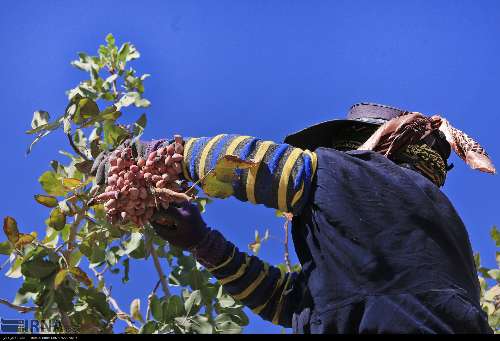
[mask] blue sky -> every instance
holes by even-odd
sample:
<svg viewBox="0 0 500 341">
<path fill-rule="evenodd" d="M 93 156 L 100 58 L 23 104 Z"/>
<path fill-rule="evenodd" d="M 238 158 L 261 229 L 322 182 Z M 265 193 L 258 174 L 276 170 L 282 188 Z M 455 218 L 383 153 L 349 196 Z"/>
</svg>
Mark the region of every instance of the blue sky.
<svg viewBox="0 0 500 341">
<path fill-rule="evenodd" d="M 500 2 L 496 0 L 388 1 L 188 1 L 5 1 L 0 11 L 0 95 L 3 130 L 3 189 L 0 199 L 0 216 L 13 215 L 22 229 L 42 231 L 48 211 L 34 202 L 33 195 L 42 192 L 37 180 L 53 158 L 62 159 L 56 151 L 67 146 L 62 134 L 49 135 L 27 158 L 24 151 L 32 138 L 23 133 L 29 126 L 33 111 L 43 109 L 55 114 L 62 113 L 66 104 L 65 91 L 77 84 L 84 74 L 69 65 L 79 51 L 94 53 L 108 32 L 113 32 L 118 42 L 132 41 L 143 55 L 133 68 L 153 75 L 146 82 L 146 97 L 151 101 L 145 138 L 159 138 L 178 133 L 188 136 L 211 136 L 221 133 L 240 133 L 280 141 L 289 133 L 323 120 L 343 117 L 351 104 L 363 101 L 383 103 L 429 114 L 439 113 L 482 143 L 498 166 L 500 162 L 500 146 L 498 139 L 500 60 Z M 444 189 L 467 226 L 474 250 L 481 252 L 486 265 L 494 265 L 495 248 L 489 237 L 489 229 L 500 222 L 500 177 L 472 171 L 454 156 L 454 165 Z M 261 249 L 260 256 L 270 263 L 282 262 L 282 223 L 271 210 L 230 199 L 211 204 L 205 217 L 209 225 L 219 229 L 243 250 L 252 239 L 255 230 L 269 228 L 274 238 Z M 131 281 L 121 291 L 118 277 L 113 292 L 124 309 L 136 296 L 144 300 L 157 280 L 152 266 L 131 262 Z M 0 276 L 1 298 L 12 299 L 20 282 L 6 278 L 3 270 Z M 252 315 L 248 333 L 277 332 L 282 330 Z M 0 316 L 7 319 L 20 316 L 0 305 Z"/>
</svg>

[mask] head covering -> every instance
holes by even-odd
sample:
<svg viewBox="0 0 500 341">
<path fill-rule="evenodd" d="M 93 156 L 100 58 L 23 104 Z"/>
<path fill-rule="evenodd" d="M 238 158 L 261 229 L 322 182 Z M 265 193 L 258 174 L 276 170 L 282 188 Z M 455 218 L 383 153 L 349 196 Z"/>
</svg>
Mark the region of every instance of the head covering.
<svg viewBox="0 0 500 341">
<path fill-rule="evenodd" d="M 391 120 L 403 115 L 409 111 L 386 105 L 373 103 L 357 103 L 352 106 L 349 111 L 346 119 L 335 119 L 319 123 L 289 135 L 285 138 L 284 142 L 293 146 L 303 149 L 308 149 L 313 151 L 319 147 L 332 147 L 335 143 L 343 140 L 355 138 L 358 134 L 361 143 L 368 139 L 375 131 L 378 127 Z M 430 134 L 422 141 L 437 152 L 445 162 L 450 155 L 451 149 L 443 133 L 437 130 Z"/>
</svg>

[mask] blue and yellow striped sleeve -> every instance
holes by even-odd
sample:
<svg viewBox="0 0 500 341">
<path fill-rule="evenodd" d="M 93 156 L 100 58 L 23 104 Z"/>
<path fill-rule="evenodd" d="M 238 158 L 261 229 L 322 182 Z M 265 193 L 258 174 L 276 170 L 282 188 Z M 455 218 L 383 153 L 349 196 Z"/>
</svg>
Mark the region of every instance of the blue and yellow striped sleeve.
<svg viewBox="0 0 500 341">
<path fill-rule="evenodd" d="M 202 243 L 199 249 L 192 251 L 195 257 L 223 286 L 228 293 L 248 307 L 255 313 L 260 315 L 264 319 L 286 327 L 290 327 L 295 306 L 301 302 L 301 293 L 295 290 L 298 274 L 294 272 L 285 272 L 264 262 L 257 257 L 238 250 L 237 246 L 226 240 L 217 230 L 212 230 L 209 234 L 207 240 Z"/>
<path fill-rule="evenodd" d="M 201 178 L 215 166 L 217 161 L 225 155 L 234 155 L 245 160 L 261 161 L 259 167 L 249 170 L 237 170 L 237 179 L 233 182 L 234 196 L 241 201 L 248 201 L 255 204 L 260 204 L 286 212 L 298 213 L 305 203 L 309 194 L 313 177 L 315 173 L 317 161 L 316 154 L 308 150 L 304 150 L 285 144 L 278 144 L 271 141 L 265 141 L 249 136 L 226 134 L 221 134 L 214 137 L 189 138 L 185 141 L 183 172 L 185 178 L 194 182 Z"/>
</svg>

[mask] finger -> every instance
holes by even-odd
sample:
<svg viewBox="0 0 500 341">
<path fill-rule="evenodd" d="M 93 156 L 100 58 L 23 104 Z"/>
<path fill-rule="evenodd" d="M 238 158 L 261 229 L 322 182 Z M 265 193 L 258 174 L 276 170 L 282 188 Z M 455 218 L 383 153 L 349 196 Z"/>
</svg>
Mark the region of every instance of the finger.
<svg viewBox="0 0 500 341">
<path fill-rule="evenodd" d="M 159 224 L 152 222 L 151 223 L 152 227 L 153 226 L 154 231 L 164 239 L 168 240 L 173 237 L 175 236 L 176 230 L 177 229 L 172 229 L 171 227 L 164 225 Z"/>
<path fill-rule="evenodd" d="M 181 208 L 177 207 L 173 206 L 175 205 L 171 205 L 166 209 L 162 209 L 162 213 L 166 215 L 172 219 L 175 223 L 177 223 L 183 219 L 183 214 L 182 216 Z"/>
</svg>

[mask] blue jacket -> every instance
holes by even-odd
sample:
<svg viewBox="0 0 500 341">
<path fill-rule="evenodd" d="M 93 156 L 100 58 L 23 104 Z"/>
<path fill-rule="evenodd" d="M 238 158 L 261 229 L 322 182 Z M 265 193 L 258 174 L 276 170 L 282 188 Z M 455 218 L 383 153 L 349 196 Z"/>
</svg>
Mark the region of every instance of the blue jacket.
<svg viewBox="0 0 500 341">
<path fill-rule="evenodd" d="M 370 151 L 342 152 L 327 148 L 319 148 L 313 153 L 293 150 L 290 146 L 267 145 L 250 137 L 219 136 L 212 139 L 199 139 L 189 144 L 184 156 L 190 166 L 185 177 L 196 180 L 227 150 L 243 158 L 262 154 L 263 161 L 256 174 L 241 173 L 234 185 L 236 197 L 276 208 L 282 203 L 294 212 L 292 228 L 293 241 L 302 269 L 299 273 L 287 273 L 241 251 L 214 229 L 208 241 L 195 255 L 222 284 L 227 291 L 265 319 L 292 329 L 297 333 L 491 333 L 486 316 L 479 304 L 479 286 L 470 243 L 465 226 L 450 202 L 437 186 L 417 172 L 400 166 L 381 155 Z M 284 179 L 283 174 L 289 174 L 290 179 Z"/>
<path fill-rule="evenodd" d="M 298 332 L 329 333 L 418 333 L 422 332 L 449 333 L 491 332 L 486 317 L 479 304 L 479 286 L 470 243 L 465 227 L 449 200 L 433 183 L 414 171 L 397 165 L 380 154 L 364 151 L 339 152 L 329 148 L 321 148 L 315 151 L 318 157 L 318 168 L 311 195 L 306 208 L 294 219 L 292 232 L 297 254 L 302 265 L 302 280 L 310 296 L 310 306 L 294 313 L 294 329 Z"/>
</svg>

